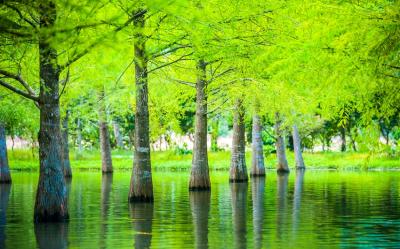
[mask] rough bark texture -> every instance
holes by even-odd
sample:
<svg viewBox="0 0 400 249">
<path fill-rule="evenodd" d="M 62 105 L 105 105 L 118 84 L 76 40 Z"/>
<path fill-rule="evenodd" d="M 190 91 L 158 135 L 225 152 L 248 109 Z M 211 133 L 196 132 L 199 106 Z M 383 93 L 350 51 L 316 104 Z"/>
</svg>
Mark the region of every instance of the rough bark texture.
<svg viewBox="0 0 400 249">
<path fill-rule="evenodd" d="M 64 175 L 67 179 L 68 178 L 72 177 L 72 172 L 70 163 L 69 150 L 69 146 L 68 131 L 69 133 L 68 127 L 69 111 L 67 111 L 65 116 L 62 121 L 62 130 L 61 134 L 62 138 L 62 164 Z"/>
<path fill-rule="evenodd" d="M 6 139 L 5 127 L 0 122 L 0 183 L 11 183 L 11 177 L 9 168 L 7 152 Z"/>
<path fill-rule="evenodd" d="M 191 191 L 189 194 L 191 211 L 192 213 L 195 237 L 195 247 L 199 249 L 204 248 L 208 248 L 208 219 L 210 208 L 211 191 Z"/>
<path fill-rule="evenodd" d="M 263 151 L 262 130 L 262 126 L 260 118 L 260 116 L 256 114 L 253 115 L 252 134 L 252 166 L 250 175 L 253 176 L 264 176 L 265 174 L 264 157 Z"/>
<path fill-rule="evenodd" d="M 120 131 L 120 127 L 119 123 L 115 120 L 113 122 L 113 128 L 115 139 L 116 144 L 117 148 L 123 149 L 124 148 L 123 139 Z"/>
<path fill-rule="evenodd" d="M 297 125 L 293 125 L 292 135 L 293 137 L 293 142 L 295 158 L 296 165 L 296 169 L 300 170 L 304 170 L 305 168 L 305 166 L 302 154 L 301 143 L 301 138 L 298 130 Z"/>
<path fill-rule="evenodd" d="M 132 218 L 135 232 L 134 243 L 134 248 L 140 249 L 147 248 L 151 248 L 152 232 L 152 225 L 154 205 L 153 203 L 130 203 L 129 206 L 131 217 Z"/>
<path fill-rule="evenodd" d="M 2 184 L 0 187 L 0 248 L 7 248 L 5 243 L 6 239 L 6 235 L 7 221 L 6 219 L 7 215 L 6 215 L 8 204 L 9 196 L 11 188 L 11 184 Z"/>
<path fill-rule="evenodd" d="M 149 128 L 148 93 L 147 61 L 145 43 L 146 38 L 144 33 L 145 19 L 145 15 L 141 15 L 134 19 L 134 25 L 136 33 L 134 46 L 135 58 L 135 73 L 136 95 L 135 131 L 134 164 L 131 179 L 129 197 L 130 202 L 153 202 L 153 190 L 150 155 Z"/>
<path fill-rule="evenodd" d="M 57 53 L 50 43 L 48 37 L 39 36 L 40 88 L 39 104 L 40 112 L 39 151 L 40 168 L 40 172 L 34 212 L 34 222 L 56 222 L 68 220 L 67 192 L 65 182 L 62 165 L 61 141 L 59 99 L 59 67 L 57 63 Z M 40 5 L 40 28 L 52 28 L 56 20 L 56 6 L 54 2 L 50 1 L 42 1 Z"/>
<path fill-rule="evenodd" d="M 102 163 L 102 172 L 103 174 L 112 173 L 113 171 L 112 161 L 111 150 L 110 137 L 107 122 L 105 106 L 104 102 L 105 94 L 103 89 L 99 93 L 99 127 L 100 143 L 100 147 Z"/>
<path fill-rule="evenodd" d="M 262 248 L 262 240 L 264 217 L 264 205 L 265 183 L 265 177 L 260 176 L 262 177 L 253 178 L 251 183 L 252 191 L 253 213 L 253 219 L 254 239 L 254 248 Z"/>
<path fill-rule="evenodd" d="M 190 179 L 189 186 L 189 190 L 210 190 L 211 186 L 209 174 L 208 158 L 207 149 L 207 99 L 206 90 L 207 86 L 206 77 L 206 64 L 204 61 L 200 60 L 197 65 L 197 69 L 196 96 L 196 105 L 195 128 L 194 146 L 193 151 L 191 174 Z"/>
<path fill-rule="evenodd" d="M 233 222 L 234 240 L 235 248 L 246 248 L 247 242 L 247 237 L 246 239 L 247 231 L 247 222 L 246 218 L 247 212 L 247 196 L 248 182 L 242 182 L 240 183 L 231 183 L 230 186 L 231 190 L 232 208 L 232 218 Z"/>
<path fill-rule="evenodd" d="M 278 158 L 277 171 L 280 172 L 289 172 L 288 162 L 287 161 L 285 147 L 284 139 L 281 128 L 282 122 L 279 113 L 275 113 L 275 124 L 274 129 L 275 127 L 276 140 L 275 144 L 276 148 L 277 158 Z"/>
<path fill-rule="evenodd" d="M 229 182 L 248 182 L 248 177 L 245 158 L 245 132 L 244 113 L 244 109 L 241 100 L 237 99 L 235 104 L 235 108 L 233 128 L 232 146 L 231 155 L 231 160 L 230 173 Z"/>
</svg>

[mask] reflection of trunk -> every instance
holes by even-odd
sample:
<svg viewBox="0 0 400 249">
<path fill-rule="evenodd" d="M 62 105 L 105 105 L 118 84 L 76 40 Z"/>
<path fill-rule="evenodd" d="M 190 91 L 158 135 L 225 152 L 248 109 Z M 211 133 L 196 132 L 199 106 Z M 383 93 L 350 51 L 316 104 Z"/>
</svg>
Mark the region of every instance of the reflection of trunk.
<svg viewBox="0 0 400 249">
<path fill-rule="evenodd" d="M 61 134 L 62 140 L 62 165 L 64 173 L 64 176 L 68 178 L 71 177 L 72 177 L 72 172 L 70 164 L 69 152 L 68 129 L 68 125 L 69 111 L 67 110 L 66 114 L 62 121 L 62 130 Z"/>
<path fill-rule="evenodd" d="M 253 217 L 254 239 L 254 248 L 262 248 L 262 237 L 263 231 L 262 231 L 264 220 L 263 222 L 264 212 L 264 205 L 265 183 L 265 177 L 257 177 L 259 178 L 254 178 L 252 181 L 252 191 L 253 213 Z"/>
<path fill-rule="evenodd" d="M 9 183 L 11 182 L 11 178 L 9 168 L 7 152 L 6 140 L 6 136 L 5 129 L 4 125 L 0 123 L 0 183 Z"/>
<path fill-rule="evenodd" d="M 102 219 L 101 226 L 101 237 L 100 235 L 101 240 L 99 242 L 99 248 L 107 248 L 105 238 L 107 237 L 108 229 L 108 220 L 110 204 L 110 194 L 112 189 L 112 185 L 113 175 L 111 174 L 103 174 L 102 176 L 101 189 L 101 215 Z"/>
<path fill-rule="evenodd" d="M 288 162 L 287 162 L 284 139 L 281 128 L 282 122 L 281 118 L 279 113 L 275 113 L 275 120 L 276 122 L 274 128 L 275 128 L 276 140 L 275 144 L 276 148 L 277 157 L 278 161 L 277 166 L 277 171 L 280 172 L 289 172 Z"/>
<path fill-rule="evenodd" d="M 215 117 L 214 121 L 212 123 L 211 143 L 211 149 L 214 153 L 215 152 L 219 150 L 218 145 L 219 126 L 219 118 L 217 117 Z"/>
<path fill-rule="evenodd" d="M 301 197 L 303 189 L 304 171 L 302 170 L 297 170 L 296 173 L 295 184 L 293 204 L 293 233 L 297 233 L 300 215 Z"/>
<path fill-rule="evenodd" d="M 123 143 L 123 139 L 121 134 L 120 129 L 119 123 L 115 120 L 113 122 L 113 129 L 116 142 L 116 146 L 120 149 L 122 149 L 124 147 Z"/>
<path fill-rule="evenodd" d="M 340 128 L 341 142 L 341 151 L 344 152 L 346 151 L 346 132 L 344 127 L 342 127 Z"/>
<path fill-rule="evenodd" d="M 99 111 L 98 109 L 99 117 L 99 127 L 100 143 L 100 147 L 102 162 L 102 173 L 112 173 L 113 171 L 112 163 L 111 150 L 110 139 L 108 127 L 107 122 L 105 105 L 104 101 L 105 95 L 103 88 L 99 93 Z"/>
<path fill-rule="evenodd" d="M 277 190 L 278 197 L 277 204 L 277 222 L 276 226 L 277 238 L 278 240 L 282 239 L 284 230 L 283 226 L 286 220 L 286 206 L 287 204 L 286 199 L 288 180 L 288 174 L 278 174 L 277 179 L 277 185 L 278 183 Z"/>
<path fill-rule="evenodd" d="M 59 101 L 59 67 L 57 63 L 57 52 L 48 41 L 52 40 L 46 37 L 47 32 L 39 32 L 39 50 L 40 92 L 39 101 L 40 117 L 39 146 L 40 172 L 34 212 L 34 222 L 57 221 L 62 221 L 68 219 L 68 210 L 66 194 L 66 188 L 61 160 L 61 135 Z M 51 1 L 40 1 L 40 27 L 47 30 L 52 29 L 56 21 L 56 4 Z"/>
<path fill-rule="evenodd" d="M 231 183 L 230 186 L 231 190 L 232 206 L 232 218 L 233 222 L 234 238 L 235 248 L 247 248 L 247 241 L 246 237 L 247 233 L 246 221 L 247 209 L 246 211 L 247 203 L 247 191 L 248 185 L 246 181 L 241 183 Z"/>
<path fill-rule="evenodd" d="M 192 164 L 191 174 L 189 186 L 189 190 L 209 190 L 211 187 L 209 173 L 208 161 L 207 148 L 207 101 L 206 90 L 207 86 L 206 77 L 206 64 L 203 60 L 199 60 L 197 65 L 197 69 L 196 98 L 195 134 L 193 151 Z"/>
<path fill-rule="evenodd" d="M 304 161 L 302 156 L 301 143 L 301 138 L 298 130 L 297 125 L 293 125 L 292 135 L 293 137 L 293 142 L 294 150 L 296 165 L 296 169 L 305 169 L 305 166 Z"/>
<path fill-rule="evenodd" d="M 231 155 L 230 178 L 229 177 L 230 182 L 241 182 L 248 181 L 248 177 L 247 172 L 245 156 L 245 132 L 244 113 L 244 109 L 242 104 L 242 100 L 237 99 L 235 104 L 235 108 L 233 128 L 232 146 Z"/>
<path fill-rule="evenodd" d="M 148 81 L 146 48 L 145 47 L 146 37 L 144 33 L 145 21 L 145 17 L 143 13 L 142 15 L 137 15 L 133 21 L 135 30 L 134 52 L 135 58 L 135 73 L 136 95 L 135 131 L 135 135 L 134 162 L 130 185 L 129 198 L 129 202 L 142 201 L 153 202 L 153 189 L 151 169 L 150 151 L 149 128 L 148 94 Z M 137 13 L 143 12 L 142 10 L 138 10 Z"/>
<path fill-rule="evenodd" d="M 195 191 L 191 191 L 189 194 L 191 211 L 192 213 L 194 227 L 195 233 L 196 248 L 208 248 L 208 217 L 210 208 L 210 204 L 211 192 L 209 191 L 203 191 L 199 192 Z"/>
<path fill-rule="evenodd" d="M 257 113 L 253 115 L 252 136 L 252 166 L 250 175 L 253 176 L 264 176 L 265 174 L 264 158 L 263 151 L 262 130 L 262 126 L 261 122 L 260 117 Z"/>
<path fill-rule="evenodd" d="M 37 243 L 39 249 L 51 249 L 55 248 L 60 249 L 68 248 L 68 223 L 44 223 L 42 224 L 35 224 L 34 227 L 35 235 Z"/>
<path fill-rule="evenodd" d="M 152 230 L 153 210 L 154 208 L 153 203 L 131 203 L 129 206 L 131 217 L 133 221 L 135 232 L 134 247 L 139 249 L 146 248 L 151 248 Z"/>
<path fill-rule="evenodd" d="M 6 248 L 5 243 L 6 238 L 6 234 L 5 232 L 7 223 L 6 220 L 6 212 L 8 204 L 9 196 L 11 188 L 11 184 L 2 184 L 0 187 L 0 248 Z"/>
</svg>

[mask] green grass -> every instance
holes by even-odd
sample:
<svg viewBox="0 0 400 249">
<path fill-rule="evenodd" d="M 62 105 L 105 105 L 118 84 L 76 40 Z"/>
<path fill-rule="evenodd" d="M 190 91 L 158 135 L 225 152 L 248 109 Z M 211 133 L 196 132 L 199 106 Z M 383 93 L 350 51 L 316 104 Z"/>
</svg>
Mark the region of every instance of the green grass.
<svg viewBox="0 0 400 249">
<path fill-rule="evenodd" d="M 336 152 L 319 152 L 317 153 L 305 153 L 303 155 L 306 165 L 310 169 L 336 169 L 341 170 L 362 169 L 387 170 L 400 169 L 400 158 L 393 158 L 380 154 L 375 154 L 348 152 L 344 153 Z M 178 171 L 190 169 L 192 155 L 178 155 L 173 151 L 165 151 L 163 152 L 152 152 L 152 168 L 156 170 Z M 27 170 L 36 171 L 39 165 L 38 156 L 37 151 L 27 150 L 14 150 L 8 152 L 10 166 L 12 170 Z M 71 163 L 73 169 L 88 170 L 100 170 L 101 166 L 101 158 L 98 150 L 86 150 L 80 156 L 73 150 L 70 155 Z M 113 161 L 114 170 L 131 170 L 133 162 L 133 152 L 120 150 L 112 151 Z M 228 170 L 230 163 L 230 151 L 222 151 L 220 152 L 209 152 L 209 162 L 210 170 Z M 265 158 L 266 166 L 269 169 L 273 169 L 276 164 L 276 158 L 273 153 Z M 290 168 L 294 166 L 294 156 L 292 152 L 287 153 Z M 248 167 L 251 165 L 251 152 L 246 153 L 246 159 Z"/>
</svg>

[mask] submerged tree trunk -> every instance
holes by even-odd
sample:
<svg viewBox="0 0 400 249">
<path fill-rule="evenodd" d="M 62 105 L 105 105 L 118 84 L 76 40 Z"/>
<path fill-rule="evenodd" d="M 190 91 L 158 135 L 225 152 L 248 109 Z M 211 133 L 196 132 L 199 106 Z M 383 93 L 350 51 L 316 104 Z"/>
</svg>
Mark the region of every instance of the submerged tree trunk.
<svg viewBox="0 0 400 249">
<path fill-rule="evenodd" d="M 5 129 L 4 125 L 0 123 L 0 183 L 11 183 L 11 178 L 8 161 L 7 151 L 6 140 L 6 136 Z"/>
<path fill-rule="evenodd" d="M 248 177 L 246 165 L 245 154 L 245 136 L 244 109 L 242 104 L 242 100 L 237 99 L 235 104 L 235 108 L 233 128 L 232 148 L 231 155 L 230 177 L 229 180 L 231 182 L 244 182 L 248 181 Z"/>
<path fill-rule="evenodd" d="M 289 172 L 288 162 L 287 162 L 284 139 L 281 128 L 282 122 L 281 118 L 279 113 L 275 113 L 275 123 L 274 129 L 275 127 L 276 141 L 275 143 L 277 156 L 278 161 L 277 166 L 277 171 L 282 173 L 287 172 Z"/>
<path fill-rule="evenodd" d="M 286 236 L 285 230 L 284 226 L 288 220 L 287 221 L 286 215 L 287 217 L 287 194 L 288 178 L 288 174 L 278 174 L 277 179 L 277 204 L 276 211 L 277 209 L 276 222 L 276 236 L 278 240 L 280 240 Z"/>
<path fill-rule="evenodd" d="M 133 219 L 134 231 L 135 229 L 134 249 L 151 248 L 152 232 L 152 225 L 154 205 L 153 203 L 130 203 L 129 206 L 131 217 Z"/>
<path fill-rule="evenodd" d="M 105 96 L 104 89 L 102 89 L 99 93 L 99 127 L 100 143 L 100 147 L 102 163 L 102 172 L 103 174 L 108 173 L 112 173 L 113 171 L 112 160 L 111 151 L 110 138 L 107 121 L 106 115 L 106 111 L 104 101 Z"/>
<path fill-rule="evenodd" d="M 135 131 L 135 143 L 134 162 L 130 185 L 129 200 L 131 202 L 139 201 L 140 202 L 153 202 L 153 189 L 151 169 L 150 151 L 149 132 L 148 90 L 147 60 L 145 44 L 146 38 L 144 33 L 145 21 L 145 16 L 143 14 L 138 16 L 134 19 L 135 35 L 134 51 L 135 55 L 135 73 L 136 95 Z M 137 13 L 142 12 L 139 9 Z"/>
<path fill-rule="evenodd" d="M 123 139 L 121 134 L 120 129 L 119 123 L 115 120 L 113 122 L 113 129 L 116 142 L 116 144 L 117 148 L 122 149 L 123 149 L 124 145 L 123 144 Z"/>
<path fill-rule="evenodd" d="M 196 96 L 196 105 L 195 128 L 195 132 L 193 152 L 191 173 L 189 185 L 189 190 L 210 190 L 211 186 L 210 182 L 208 161 L 207 146 L 207 99 L 206 90 L 207 86 L 206 75 L 206 64 L 203 60 L 199 60 L 197 65 L 197 69 Z"/>
<path fill-rule="evenodd" d="M 232 210 L 233 229 L 234 233 L 234 242 L 235 248 L 246 248 L 247 242 L 247 237 L 246 239 L 247 231 L 247 222 L 246 218 L 247 214 L 247 196 L 248 182 L 242 182 L 240 183 L 231 183 L 230 186 L 231 190 Z"/>
<path fill-rule="evenodd" d="M 345 152 L 347 148 L 346 143 L 346 132 L 344 127 L 342 127 L 340 128 L 341 142 L 341 151 L 344 152 Z"/>
<path fill-rule="evenodd" d="M 62 167 L 61 144 L 59 97 L 59 67 L 57 63 L 57 52 L 50 43 L 49 37 L 39 36 L 40 86 L 40 94 L 39 99 L 40 117 L 39 146 L 40 172 L 34 212 L 34 222 L 64 221 L 69 218 L 68 211 L 66 186 Z M 40 3 L 40 28 L 51 29 L 56 21 L 56 6 L 54 2 L 50 1 L 45 1 Z"/>
<path fill-rule="evenodd" d="M 67 110 L 66 115 L 63 119 L 62 124 L 62 130 L 61 134 L 62 140 L 62 164 L 64 175 L 64 176 L 68 178 L 72 177 L 72 172 L 70 163 L 69 152 L 69 144 L 68 135 L 69 131 L 68 128 L 69 110 L 68 112 Z"/>
<path fill-rule="evenodd" d="M 262 126 L 261 122 L 260 117 L 258 114 L 254 114 L 253 116 L 252 133 L 252 166 L 250 175 L 253 176 L 264 176 L 265 174 L 264 157 L 263 151 L 262 130 Z"/>
<path fill-rule="evenodd" d="M 301 140 L 300 135 L 298 130 L 297 125 L 293 125 L 292 135 L 293 137 L 293 142 L 295 158 L 296 165 L 296 169 L 305 169 L 305 166 L 302 154 L 301 145 Z"/>
<path fill-rule="evenodd" d="M 191 211 L 192 213 L 193 222 L 195 234 L 195 248 L 199 249 L 204 248 L 209 248 L 208 241 L 208 219 L 210 208 L 211 191 L 200 191 L 202 192 L 195 191 L 191 191 L 189 194 Z"/>
</svg>

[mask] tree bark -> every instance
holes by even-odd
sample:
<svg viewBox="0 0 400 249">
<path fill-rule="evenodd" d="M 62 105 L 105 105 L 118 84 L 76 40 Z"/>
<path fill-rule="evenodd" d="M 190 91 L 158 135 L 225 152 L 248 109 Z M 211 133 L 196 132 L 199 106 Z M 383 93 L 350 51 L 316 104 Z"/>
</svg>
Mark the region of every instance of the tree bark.
<svg viewBox="0 0 400 249">
<path fill-rule="evenodd" d="M 235 104 L 235 108 L 233 128 L 232 148 L 231 153 L 231 158 L 230 175 L 229 182 L 248 182 L 248 177 L 246 165 L 245 152 L 245 133 L 244 112 L 245 114 L 244 108 L 242 104 L 242 100 L 237 99 Z"/>
<path fill-rule="evenodd" d="M 346 132 L 344 127 L 342 127 L 340 128 L 341 142 L 342 142 L 341 145 L 341 151 L 344 152 L 345 152 L 347 148 L 346 143 Z"/>
<path fill-rule="evenodd" d="M 145 248 L 151 248 L 152 232 L 152 225 L 154 205 L 153 203 L 130 203 L 129 206 L 131 217 L 133 219 L 133 223 L 135 232 L 134 244 L 134 248 L 140 249 Z"/>
<path fill-rule="evenodd" d="M 264 207 L 265 181 L 265 177 L 260 176 L 262 177 L 253 178 L 251 187 L 252 189 L 253 214 L 253 218 L 254 240 L 254 248 L 262 248 L 263 227 L 264 221 L 263 216 L 264 218 Z"/>
<path fill-rule="evenodd" d="M 119 123 L 115 120 L 113 122 L 113 129 L 116 142 L 116 144 L 117 148 L 122 149 L 124 148 L 122 135 L 121 135 Z"/>
<path fill-rule="evenodd" d="M 59 67 L 57 61 L 57 51 L 51 46 L 49 37 L 45 37 L 46 31 L 39 36 L 40 88 L 39 104 L 40 112 L 39 149 L 40 169 L 39 181 L 36 196 L 34 215 L 34 222 L 56 222 L 65 221 L 69 219 L 68 211 L 66 186 L 62 167 L 61 144 L 59 97 Z M 56 6 L 54 2 L 50 1 L 42 1 L 40 5 L 40 29 L 52 29 L 56 21 Z"/>
<path fill-rule="evenodd" d="M 217 117 L 215 117 L 215 119 L 212 123 L 211 143 L 211 149 L 213 152 L 217 152 L 219 150 L 218 145 L 219 126 L 219 118 Z"/>
<path fill-rule="evenodd" d="M 135 37 L 134 49 L 135 55 L 135 73 L 136 95 L 135 131 L 134 164 L 131 179 L 129 197 L 129 202 L 153 202 L 153 189 L 151 167 L 149 133 L 149 122 L 148 99 L 148 84 L 147 61 L 146 50 L 145 45 L 146 37 L 144 33 L 145 21 L 145 16 L 144 14 L 134 18 L 134 25 L 136 34 Z M 138 10 L 138 13 L 142 10 Z"/>
<path fill-rule="evenodd" d="M 260 117 L 258 114 L 254 114 L 253 116 L 252 133 L 252 166 L 250 176 L 265 176 L 264 156 L 263 151 L 262 130 L 262 126 L 261 122 Z"/>
<path fill-rule="evenodd" d="M 293 142 L 295 158 L 296 165 L 296 169 L 299 170 L 304 170 L 305 168 L 305 166 L 302 154 L 301 145 L 301 138 L 298 130 L 297 125 L 293 125 L 292 135 L 293 137 Z"/>
<path fill-rule="evenodd" d="M 78 148 L 78 154 L 77 152 L 78 158 L 81 157 L 83 151 L 82 136 L 82 123 L 80 119 L 78 117 L 77 122 L 77 134 L 76 141 Z"/>
<path fill-rule="evenodd" d="M 205 248 L 209 248 L 208 241 L 208 219 L 210 208 L 211 191 L 200 191 L 202 192 L 195 191 L 191 191 L 189 194 L 191 211 L 192 213 L 193 222 L 195 234 L 195 244 L 197 249 Z"/>
<path fill-rule="evenodd" d="M 111 151 L 110 138 L 107 121 L 106 115 L 106 111 L 104 101 L 105 96 L 104 89 L 102 89 L 99 93 L 99 127 L 100 143 L 100 147 L 102 163 L 102 173 L 105 174 L 112 173 L 113 171 L 112 160 Z"/>
<path fill-rule="evenodd" d="M 0 123 L 0 183 L 11 183 L 11 177 L 9 167 L 7 152 L 6 140 L 6 136 L 5 129 L 4 125 Z"/>
<path fill-rule="evenodd" d="M 291 171 L 289 169 L 287 160 L 286 155 L 284 139 L 283 137 L 281 128 L 282 122 L 281 118 L 279 113 L 275 113 L 275 124 L 274 129 L 275 127 L 276 141 L 275 143 L 277 156 L 278 161 L 277 166 L 277 171 L 282 173 Z"/>
<path fill-rule="evenodd" d="M 207 98 L 206 91 L 207 87 L 206 74 L 206 64 L 203 60 L 199 60 L 197 64 L 196 100 L 195 128 L 194 144 L 193 151 L 191 174 L 189 185 L 189 190 L 210 190 L 211 186 L 209 174 L 208 158 L 207 149 Z"/>
<path fill-rule="evenodd" d="M 64 174 L 64 178 L 65 177 L 69 178 L 72 177 L 72 172 L 70 163 L 69 150 L 69 145 L 68 132 L 69 134 L 68 125 L 69 115 L 69 111 L 67 110 L 66 114 L 62 121 L 62 134 L 61 132 L 62 140 L 62 165 Z"/>
<path fill-rule="evenodd" d="M 246 236 L 247 234 L 247 222 L 246 218 L 247 214 L 247 196 L 248 182 L 242 182 L 240 183 L 231 183 L 230 186 L 231 190 L 232 208 L 232 218 L 233 222 L 234 240 L 235 248 L 246 248 L 247 242 Z"/>
</svg>

